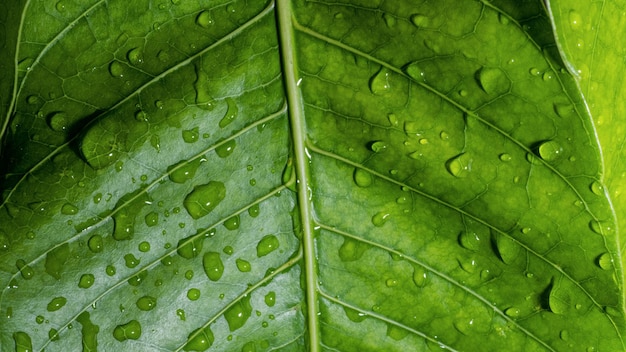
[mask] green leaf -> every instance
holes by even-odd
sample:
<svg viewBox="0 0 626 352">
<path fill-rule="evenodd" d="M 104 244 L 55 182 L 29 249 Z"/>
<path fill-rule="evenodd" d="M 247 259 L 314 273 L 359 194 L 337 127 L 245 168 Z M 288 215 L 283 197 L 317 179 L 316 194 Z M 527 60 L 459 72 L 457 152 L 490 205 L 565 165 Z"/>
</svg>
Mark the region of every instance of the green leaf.
<svg viewBox="0 0 626 352">
<path fill-rule="evenodd" d="M 618 226 L 626 217 L 621 185 L 624 169 L 620 113 L 623 109 L 623 80 L 613 73 L 623 69 L 623 39 L 613 42 L 607 38 L 619 30 L 624 7 L 621 1 L 583 5 L 565 1 L 445 1 L 416 3 L 409 1 L 217 1 L 204 4 L 182 0 L 142 1 L 30 1 L 0 4 L 0 69 L 9 73 L 0 77 L 2 194 L 0 210 L 0 347 L 9 350 L 272 351 L 425 351 L 430 350 L 617 351 L 625 348 L 622 240 Z M 587 50 L 582 55 L 570 47 L 579 35 L 568 13 L 580 13 Z"/>
</svg>

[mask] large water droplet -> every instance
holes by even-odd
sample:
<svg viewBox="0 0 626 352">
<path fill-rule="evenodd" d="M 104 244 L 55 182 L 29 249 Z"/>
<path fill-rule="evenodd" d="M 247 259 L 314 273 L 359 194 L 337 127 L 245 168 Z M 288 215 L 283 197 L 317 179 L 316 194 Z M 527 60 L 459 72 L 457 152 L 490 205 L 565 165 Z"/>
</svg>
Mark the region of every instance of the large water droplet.
<svg viewBox="0 0 626 352">
<path fill-rule="evenodd" d="M 549 288 L 550 292 L 548 298 L 548 304 L 551 311 L 556 314 L 562 314 L 566 313 L 571 305 L 569 294 L 552 286 Z"/>
<path fill-rule="evenodd" d="M 15 351 L 18 352 L 31 352 L 33 351 L 32 342 L 30 337 L 27 333 L 20 331 L 18 332 L 13 333 L 13 338 L 15 345 Z"/>
<path fill-rule="evenodd" d="M 97 351 L 97 335 L 99 332 L 99 326 L 94 324 L 90 319 L 90 314 L 86 310 L 79 315 L 76 319 L 82 326 L 81 330 L 83 351 Z"/>
<path fill-rule="evenodd" d="M 197 257 L 202 251 L 204 239 L 206 237 L 202 236 L 193 235 L 186 238 L 179 240 L 177 248 L 177 253 L 182 257 L 186 259 L 191 259 Z"/>
<path fill-rule="evenodd" d="M 595 194 L 599 196 L 605 195 L 604 194 L 604 186 L 598 181 L 593 181 L 590 185 L 590 190 Z"/>
<path fill-rule="evenodd" d="M 504 312 L 506 315 L 512 318 L 516 318 L 520 317 L 521 313 L 521 311 L 519 308 L 515 307 L 508 307 Z"/>
<path fill-rule="evenodd" d="M 128 132 L 127 128 L 123 126 L 120 122 L 114 119 L 106 118 L 99 121 L 88 129 L 81 141 L 80 146 L 80 150 L 82 155 L 89 165 L 95 169 L 100 169 L 113 164 L 118 160 L 122 152 L 126 150 L 125 144 Z"/>
<path fill-rule="evenodd" d="M 346 237 L 343 243 L 340 247 L 338 251 L 339 258 L 344 262 L 355 261 L 361 258 L 366 250 L 371 247 L 368 244 Z"/>
<path fill-rule="evenodd" d="M 183 351 L 204 351 L 210 348 L 214 341 L 214 335 L 212 331 L 209 326 L 197 329 L 191 332 L 188 336 L 188 341 L 183 347 Z"/>
<path fill-rule="evenodd" d="M 229 140 L 215 148 L 215 151 L 217 155 L 221 158 L 225 158 L 232 154 L 236 146 L 236 140 L 232 139 L 233 140 Z"/>
<path fill-rule="evenodd" d="M 466 177 L 470 174 L 473 162 L 473 158 L 467 153 L 462 153 L 448 160 L 445 165 L 449 173 L 454 176 L 458 178 L 462 178 Z"/>
<path fill-rule="evenodd" d="M 264 298 L 265 303 L 268 307 L 272 307 L 275 305 L 276 301 L 276 295 L 274 291 L 271 291 L 267 293 Z"/>
<path fill-rule="evenodd" d="M 251 315 L 252 311 L 252 307 L 250 303 L 250 296 L 247 295 L 238 301 L 225 311 L 224 316 L 229 326 L 231 332 L 236 330 L 242 327 L 246 322 Z"/>
<path fill-rule="evenodd" d="M 22 259 L 20 259 L 16 261 L 16 265 L 19 270 L 22 277 L 27 280 L 31 279 L 34 275 L 34 270 Z"/>
<path fill-rule="evenodd" d="M 147 296 L 143 296 L 136 301 L 136 305 L 140 310 L 144 311 L 148 311 L 154 309 L 157 303 L 157 299 L 154 297 L 146 295 Z"/>
<path fill-rule="evenodd" d="M 346 315 L 351 321 L 356 322 L 361 322 L 367 318 L 367 315 L 351 308 L 347 307 L 344 306 L 343 308 Z"/>
<path fill-rule="evenodd" d="M 203 28 L 209 28 L 214 25 L 214 21 L 210 12 L 205 10 L 199 13 L 196 18 L 196 24 Z"/>
<path fill-rule="evenodd" d="M 193 178 L 200 164 L 204 159 L 195 159 L 191 161 L 184 160 L 167 168 L 169 175 L 170 180 L 176 183 L 183 183 Z"/>
<path fill-rule="evenodd" d="M 596 261 L 600 268 L 604 270 L 611 270 L 613 267 L 613 261 L 612 256 L 608 253 L 604 253 L 597 257 Z"/>
<path fill-rule="evenodd" d="M 44 265 L 46 273 L 58 280 L 61 278 L 61 273 L 65 266 L 66 261 L 69 259 L 70 252 L 69 243 L 65 243 L 50 251 L 46 256 L 45 264 Z"/>
<path fill-rule="evenodd" d="M 217 252 L 206 252 L 203 257 L 203 267 L 206 274 L 208 278 L 212 281 L 217 281 L 223 276 L 224 266 L 219 253 Z"/>
<path fill-rule="evenodd" d="M 201 295 L 201 291 L 199 289 L 195 288 L 192 288 L 187 291 L 187 298 L 192 301 L 198 300 L 199 299 Z"/>
<path fill-rule="evenodd" d="M 550 140 L 552 141 L 546 141 L 541 143 L 538 148 L 538 154 L 542 159 L 546 161 L 551 162 L 558 160 L 562 156 L 563 152 L 561 145 L 558 142 Z"/>
<path fill-rule="evenodd" d="M 391 88 L 390 77 L 391 79 L 391 73 L 386 67 L 381 67 L 378 72 L 371 77 L 369 83 L 369 87 L 371 92 L 378 95 L 382 95 L 388 93 Z"/>
<path fill-rule="evenodd" d="M 95 280 L 95 276 L 92 274 L 84 274 L 80 277 L 78 286 L 81 288 L 86 289 L 90 287 L 94 284 Z"/>
<path fill-rule="evenodd" d="M 386 142 L 382 141 L 374 141 L 370 143 L 369 148 L 375 153 L 379 153 L 384 152 L 387 148 L 388 146 Z"/>
<path fill-rule="evenodd" d="M 207 184 L 196 186 L 193 191 L 186 196 L 183 202 L 184 207 L 192 218 L 197 219 L 207 215 L 225 198 L 226 192 L 225 186 L 222 182 L 216 181 L 211 181 Z"/>
<path fill-rule="evenodd" d="M 144 218 L 145 223 L 148 227 L 152 227 L 157 225 L 159 220 L 159 214 L 155 212 L 151 212 L 147 214 L 146 215 Z"/>
<path fill-rule="evenodd" d="M 225 100 L 227 104 L 227 110 L 225 114 L 221 120 L 220 119 L 219 126 L 220 128 L 224 128 L 234 121 L 236 118 L 238 114 L 238 107 L 235 100 L 229 97 L 225 99 Z"/>
<path fill-rule="evenodd" d="M 280 245 L 278 238 L 274 235 L 265 235 L 259 242 L 256 247 L 257 251 L 257 257 L 261 257 L 265 256 L 278 249 Z"/>
<path fill-rule="evenodd" d="M 500 94 L 504 93 L 508 91 L 511 83 L 504 73 L 500 68 L 492 67 L 483 67 L 475 73 L 475 77 L 481 88 L 488 94 Z"/>
<path fill-rule="evenodd" d="M 51 312 L 56 311 L 60 309 L 65 306 L 67 302 L 67 298 L 60 296 L 62 297 L 56 297 L 51 300 L 47 305 L 47 310 Z"/>
<path fill-rule="evenodd" d="M 79 209 L 74 205 L 69 203 L 65 203 L 62 207 L 61 209 L 61 213 L 64 215 L 74 215 L 78 213 Z"/>
<path fill-rule="evenodd" d="M 116 326 L 113 332 L 113 335 L 115 339 L 121 342 L 129 339 L 136 340 L 140 338 L 142 331 L 141 324 L 136 320 L 132 320 L 128 322 L 128 323 Z"/>
</svg>

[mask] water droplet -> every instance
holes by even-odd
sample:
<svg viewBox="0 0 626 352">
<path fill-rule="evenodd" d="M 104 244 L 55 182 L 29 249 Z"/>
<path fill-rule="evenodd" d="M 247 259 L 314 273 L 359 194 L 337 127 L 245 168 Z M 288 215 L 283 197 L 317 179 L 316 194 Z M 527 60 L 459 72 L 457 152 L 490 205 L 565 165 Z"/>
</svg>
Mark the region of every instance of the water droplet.
<svg viewBox="0 0 626 352">
<path fill-rule="evenodd" d="M 52 341 L 56 341 L 60 338 L 57 330 L 53 328 L 49 330 L 48 335 L 50 340 Z"/>
<path fill-rule="evenodd" d="M 520 317 L 521 313 L 520 309 L 515 307 L 508 307 L 504 312 L 506 315 L 512 318 L 516 318 Z"/>
<path fill-rule="evenodd" d="M 573 10 L 572 9 L 569 13 L 569 20 L 570 28 L 573 30 L 580 30 L 582 26 L 582 16 L 577 12 Z"/>
<path fill-rule="evenodd" d="M 27 280 L 31 279 L 34 275 L 34 271 L 23 259 L 19 259 L 16 261 L 16 265 L 19 270 L 22 277 Z"/>
<path fill-rule="evenodd" d="M 133 255 L 134 254 L 129 253 L 129 254 L 124 255 L 125 265 L 129 268 L 133 268 L 140 264 L 140 260 Z"/>
<path fill-rule="evenodd" d="M 250 296 L 246 295 L 241 299 L 234 304 L 224 312 L 224 316 L 229 326 L 231 332 L 236 330 L 242 327 L 246 322 L 251 315 L 252 311 L 252 307 L 250 303 Z"/>
<path fill-rule="evenodd" d="M 590 190 L 595 194 L 599 196 L 603 196 L 604 194 L 604 187 L 601 183 L 597 181 L 593 181 L 590 185 Z"/>
<path fill-rule="evenodd" d="M 191 259 L 197 257 L 202 251 L 204 239 L 206 237 L 202 236 L 193 235 L 186 238 L 179 240 L 177 247 L 177 254 L 186 259 Z"/>
<path fill-rule="evenodd" d="M 262 257 L 267 255 L 279 248 L 280 244 L 278 238 L 274 235 L 265 235 L 259 242 L 256 247 L 257 251 L 257 257 Z"/>
<path fill-rule="evenodd" d="M 386 67 L 381 67 L 378 72 L 371 77 L 369 82 L 369 86 L 370 90 L 373 94 L 380 95 L 386 94 L 390 91 L 391 87 L 390 79 L 391 77 L 391 73 Z"/>
<path fill-rule="evenodd" d="M 499 13 L 498 16 L 499 21 L 502 25 L 506 25 L 510 23 L 510 19 L 509 18 L 506 14 L 502 13 Z"/>
<path fill-rule="evenodd" d="M 223 276 L 224 266 L 219 253 L 215 252 L 206 252 L 203 257 L 203 267 L 206 274 L 208 278 L 212 281 L 217 281 Z"/>
<path fill-rule="evenodd" d="M 70 122 L 66 113 L 64 112 L 53 112 L 55 113 L 51 113 L 48 117 L 48 124 L 52 130 L 59 132 L 61 132 L 65 131 L 68 127 Z"/>
<path fill-rule="evenodd" d="M 236 230 L 239 228 L 240 224 L 240 216 L 238 215 L 234 215 L 236 216 L 233 216 L 224 221 L 223 225 L 229 230 Z"/>
<path fill-rule="evenodd" d="M 597 257 L 596 261 L 600 268 L 604 270 L 611 270 L 613 267 L 613 261 L 612 256 L 608 253 L 604 253 Z"/>
<path fill-rule="evenodd" d="M 360 187 L 367 187 L 371 185 L 373 181 L 373 177 L 372 176 L 369 172 L 359 168 L 356 168 L 354 172 L 353 177 L 355 184 Z"/>
<path fill-rule="evenodd" d="M 558 160 L 563 154 L 563 150 L 561 146 L 558 142 L 554 141 L 545 141 L 540 144 L 538 148 L 538 153 L 541 158 L 546 161 L 551 162 Z"/>
<path fill-rule="evenodd" d="M 220 119 L 219 126 L 220 128 L 224 128 L 234 121 L 238 114 L 238 108 L 235 100 L 229 97 L 225 99 L 225 100 L 227 104 L 227 110 L 225 114 L 221 120 Z"/>
<path fill-rule="evenodd" d="M 214 335 L 212 331 L 209 326 L 197 329 L 191 332 L 188 336 L 188 341 L 183 347 L 183 351 L 204 351 L 210 348 L 214 340 Z"/>
<path fill-rule="evenodd" d="M 473 160 L 468 153 L 462 153 L 448 160 L 445 164 L 446 168 L 450 174 L 458 178 L 462 178 L 466 177 L 470 174 Z"/>
<path fill-rule="evenodd" d="M 233 140 L 229 140 L 222 144 L 216 147 L 215 150 L 216 154 L 221 158 L 225 158 L 232 154 L 236 146 L 236 140 L 232 139 Z"/>
<path fill-rule="evenodd" d="M 33 351 L 32 342 L 30 337 L 27 333 L 20 331 L 18 332 L 13 333 L 13 338 L 15 345 L 15 351 L 18 352 L 31 352 Z"/>
<path fill-rule="evenodd" d="M 472 257 L 464 257 L 458 259 L 461 269 L 462 269 L 468 273 L 474 273 L 477 267 L 477 265 L 476 260 Z"/>
<path fill-rule="evenodd" d="M 80 142 L 80 150 L 83 157 L 88 164 L 95 169 L 101 169 L 115 163 L 119 158 L 122 152 L 126 151 L 126 139 L 129 131 L 117 119 L 107 119 L 100 120 L 89 128 Z"/>
<path fill-rule="evenodd" d="M 264 298 L 265 303 L 268 307 L 272 307 L 275 305 L 276 301 L 276 295 L 274 291 L 271 291 L 267 293 Z"/>
<path fill-rule="evenodd" d="M 88 242 L 88 248 L 94 253 L 98 253 L 102 251 L 103 249 L 103 239 L 101 235 L 96 235 L 91 236 Z"/>
<path fill-rule="evenodd" d="M 128 284 L 132 286 L 138 286 L 143 282 L 144 282 L 147 276 L 148 272 L 144 270 L 143 270 L 134 275 L 127 280 Z"/>
<path fill-rule="evenodd" d="M 502 261 L 506 264 L 510 264 L 514 262 L 522 253 L 522 247 L 515 241 L 511 238 L 503 235 L 501 235 L 496 238 L 496 246 L 498 254 Z"/>
<path fill-rule="evenodd" d="M 177 315 L 181 321 L 186 321 L 186 317 L 185 312 L 183 309 L 177 309 L 176 312 Z"/>
<path fill-rule="evenodd" d="M 36 318 L 36 323 L 38 324 L 42 324 L 45 320 L 44 316 L 40 315 L 39 314 Z"/>
<path fill-rule="evenodd" d="M 144 217 L 145 223 L 148 227 L 152 227 L 157 225 L 158 223 L 159 217 L 158 213 L 154 212 L 150 212 Z"/>
<path fill-rule="evenodd" d="M 187 298 L 190 300 L 194 301 L 199 299 L 201 294 L 201 292 L 199 289 L 195 288 L 192 288 L 187 291 Z"/>
<path fill-rule="evenodd" d="M 194 127 L 194 128 L 187 130 L 183 130 L 182 133 L 182 137 L 185 143 L 194 143 L 198 141 L 199 137 L 199 127 Z"/>
<path fill-rule="evenodd" d="M 140 298 L 136 301 L 136 305 L 140 310 L 144 311 L 148 311 L 154 309 L 157 303 L 157 299 L 155 297 L 149 296 L 148 297 L 147 295 Z"/>
<path fill-rule="evenodd" d="M 399 125 L 399 121 L 396 115 L 392 113 L 387 116 L 388 118 L 388 120 L 391 126 L 397 126 Z"/>
<path fill-rule="evenodd" d="M 138 48 L 133 48 L 127 52 L 127 58 L 131 65 L 138 66 L 144 63 L 143 53 L 142 49 Z"/>
<path fill-rule="evenodd" d="M 371 220 L 373 225 L 377 227 L 381 227 L 387 222 L 390 217 L 390 213 L 386 212 L 378 212 L 373 216 Z"/>
<path fill-rule="evenodd" d="M 345 238 L 343 243 L 340 247 L 338 251 L 339 258 L 344 262 L 355 261 L 361 258 L 366 250 L 370 247 L 369 245 L 359 241 L 357 241 L 351 238 Z"/>
<path fill-rule="evenodd" d="M 56 311 L 60 309 L 66 305 L 67 301 L 68 300 L 64 297 L 54 297 L 47 305 L 47 310 L 50 312 Z"/>
<path fill-rule="evenodd" d="M 426 82 L 425 72 L 420 68 L 419 64 L 414 62 L 407 65 L 403 68 L 404 72 L 417 82 Z"/>
<path fill-rule="evenodd" d="M 210 12 L 205 10 L 199 13 L 196 18 L 196 24 L 203 28 L 209 28 L 214 25 L 214 21 Z"/>
<path fill-rule="evenodd" d="M 533 67 L 529 69 L 529 73 L 534 76 L 538 76 L 541 75 L 541 71 L 537 68 L 535 67 Z"/>
<path fill-rule="evenodd" d="M 386 286 L 391 288 L 397 286 L 399 282 L 398 281 L 397 279 L 391 278 L 385 281 Z"/>
<path fill-rule="evenodd" d="M 506 92 L 510 89 L 511 82 L 500 68 L 492 67 L 483 67 L 475 73 L 475 77 L 480 87 L 488 94 L 501 94 Z"/>
<path fill-rule="evenodd" d="M 184 160 L 167 168 L 169 175 L 170 180 L 176 183 L 184 183 L 188 180 L 192 179 L 195 175 L 197 170 L 204 159 L 195 159 L 191 161 Z"/>
<path fill-rule="evenodd" d="M 44 265 L 46 273 L 58 280 L 61 278 L 61 273 L 65 266 L 65 262 L 69 259 L 70 253 L 69 243 L 64 243 L 48 252 Z"/>
<path fill-rule="evenodd" d="M 57 1 L 55 8 L 56 6 L 57 11 L 62 12 L 63 12 L 67 9 L 66 8 L 64 1 L 59 1 L 58 3 Z"/>
<path fill-rule="evenodd" d="M 78 286 L 81 288 L 86 289 L 90 287 L 94 284 L 95 280 L 95 278 L 93 274 L 84 274 L 80 277 Z"/>
<path fill-rule="evenodd" d="M 427 28 L 429 24 L 430 21 L 428 17 L 422 14 L 414 14 L 412 15 L 411 15 L 410 19 L 413 24 L 414 25 L 419 28 Z"/>
<path fill-rule="evenodd" d="M 140 338 L 142 330 L 140 323 L 136 320 L 132 320 L 128 322 L 128 323 L 116 326 L 113 332 L 113 335 L 115 339 L 121 342 L 129 339 L 136 340 Z"/>
<path fill-rule="evenodd" d="M 558 290 L 553 286 L 549 288 L 550 291 L 548 299 L 548 304 L 551 311 L 556 314 L 562 314 L 566 313 L 569 309 L 570 303 L 570 298 L 568 294 L 562 290 Z"/>
<path fill-rule="evenodd" d="M 412 279 L 415 285 L 420 288 L 424 287 L 427 281 L 427 271 L 421 266 L 417 265 L 413 265 L 413 274 Z"/>
<path fill-rule="evenodd" d="M 225 198 L 226 192 L 225 186 L 222 182 L 216 181 L 211 181 L 207 184 L 196 186 L 185 198 L 183 202 L 184 207 L 192 218 L 197 219 L 207 215 Z"/>
<path fill-rule="evenodd" d="M 596 233 L 605 236 L 611 233 L 612 231 L 612 223 L 608 221 L 605 221 L 591 220 L 589 224 L 590 229 Z"/>
<path fill-rule="evenodd" d="M 238 258 L 236 261 L 236 265 L 240 272 L 247 272 L 251 271 L 251 264 L 247 261 Z"/>
<path fill-rule="evenodd" d="M 74 205 L 69 203 L 65 203 L 62 207 L 61 209 L 61 213 L 64 215 L 75 215 L 78 211 L 79 209 Z"/>
<path fill-rule="evenodd" d="M 461 232 L 458 238 L 459 243 L 462 247 L 473 251 L 477 251 L 480 247 L 480 239 L 478 235 L 474 232 L 470 232 L 465 231 Z"/>
<path fill-rule="evenodd" d="M 507 153 L 502 153 L 504 154 L 500 154 L 499 159 L 502 161 L 507 162 L 512 160 L 512 159 L 511 155 Z"/>
<path fill-rule="evenodd" d="M 115 266 L 111 265 L 107 265 L 106 270 L 105 268 L 106 273 L 108 276 L 112 276 L 116 274 L 116 270 Z"/>
<path fill-rule="evenodd" d="M 112 77 L 117 78 L 123 78 L 124 74 L 124 66 L 118 61 L 114 61 L 110 63 L 109 68 L 109 72 Z"/>
<path fill-rule="evenodd" d="M 388 146 L 386 142 L 382 141 L 374 141 L 373 143 L 372 141 L 369 147 L 373 152 L 378 153 L 384 152 L 387 148 Z"/>
<path fill-rule="evenodd" d="M 567 341 L 569 338 L 569 334 L 567 330 L 562 330 L 559 335 L 560 337 L 563 341 Z"/>
<path fill-rule="evenodd" d="M 145 241 L 143 241 L 138 245 L 138 250 L 141 252 L 145 252 L 143 253 L 150 251 L 151 246 L 149 242 Z"/>
</svg>

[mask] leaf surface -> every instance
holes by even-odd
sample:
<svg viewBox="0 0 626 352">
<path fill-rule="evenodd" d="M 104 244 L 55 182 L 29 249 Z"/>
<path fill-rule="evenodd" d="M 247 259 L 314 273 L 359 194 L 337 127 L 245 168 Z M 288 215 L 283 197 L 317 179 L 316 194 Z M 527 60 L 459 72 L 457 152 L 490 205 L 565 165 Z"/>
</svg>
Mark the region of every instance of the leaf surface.
<svg viewBox="0 0 626 352">
<path fill-rule="evenodd" d="M 604 162 L 621 163 L 606 150 L 619 150 L 620 140 L 598 137 L 579 82 L 568 72 L 559 50 L 568 39 L 559 37 L 559 17 L 538 1 L 341 2 L 311 1 L 240 1 L 199 4 L 186 1 L 61 1 L 14 2 L 3 5 L 1 66 L 13 74 L 1 78 L 3 191 L 0 215 L 0 278 L 5 285 L 0 298 L 0 344 L 3 350 L 59 350 L 312 351 L 498 350 L 551 351 L 624 349 L 623 279 L 616 214 L 609 197 L 620 200 L 616 177 L 605 178 Z"/>
</svg>

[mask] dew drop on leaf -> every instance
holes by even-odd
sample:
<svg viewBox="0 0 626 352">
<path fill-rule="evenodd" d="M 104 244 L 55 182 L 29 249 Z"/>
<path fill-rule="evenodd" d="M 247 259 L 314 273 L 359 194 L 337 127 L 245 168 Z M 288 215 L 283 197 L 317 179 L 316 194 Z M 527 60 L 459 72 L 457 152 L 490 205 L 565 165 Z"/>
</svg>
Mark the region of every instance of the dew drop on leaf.
<svg viewBox="0 0 626 352">
<path fill-rule="evenodd" d="M 250 341 L 248 342 L 242 346 L 241 352 L 256 352 L 256 346 L 254 342 L 252 341 Z"/>
<path fill-rule="evenodd" d="M 94 253 L 98 253 L 102 251 L 103 249 L 103 239 L 101 235 L 95 235 L 91 236 L 88 241 L 88 248 Z"/>
<path fill-rule="evenodd" d="M 468 273 L 472 273 L 476 272 L 477 264 L 474 258 L 470 256 L 466 257 L 457 258 L 461 268 L 462 269 Z"/>
<path fill-rule="evenodd" d="M 411 15 L 410 20 L 412 24 L 419 28 L 427 28 L 429 24 L 430 21 L 428 17 L 422 14 L 415 14 Z"/>
<path fill-rule="evenodd" d="M 274 291 L 271 291 L 267 293 L 264 298 L 265 303 L 268 307 L 272 307 L 275 305 L 276 301 L 276 295 Z"/>
<path fill-rule="evenodd" d="M 236 141 L 233 139 L 227 141 L 215 148 L 215 151 L 217 155 L 221 158 L 225 158 L 232 154 L 236 146 Z"/>
<path fill-rule="evenodd" d="M 506 162 L 511 161 L 512 159 L 511 155 L 507 153 L 502 153 L 504 154 L 500 154 L 499 157 L 500 160 Z"/>
<path fill-rule="evenodd" d="M 69 203 L 65 203 L 62 207 L 61 209 L 61 213 L 64 215 L 75 215 L 78 211 L 79 209 L 74 205 Z"/>
<path fill-rule="evenodd" d="M 351 238 L 345 238 L 343 243 L 340 247 L 338 251 L 339 258 L 344 262 L 355 261 L 361 258 L 366 250 L 369 248 L 369 245 Z"/>
<path fill-rule="evenodd" d="M 394 28 L 396 24 L 397 21 L 395 17 L 392 15 L 388 13 L 384 13 L 383 16 L 382 16 L 385 23 L 388 28 Z"/>
<path fill-rule="evenodd" d="M 155 307 L 157 303 L 157 299 L 154 297 L 146 295 L 141 297 L 136 301 L 136 305 L 140 310 L 145 311 L 149 311 L 155 308 Z"/>
<path fill-rule="evenodd" d="M 16 352 L 29 352 L 33 351 L 32 343 L 31 338 L 27 333 L 20 331 L 13 333 L 13 339 L 15 344 L 15 348 Z"/>
<path fill-rule="evenodd" d="M 225 100 L 227 104 L 227 110 L 225 114 L 221 120 L 220 119 L 219 126 L 220 128 L 224 128 L 234 121 L 236 118 L 238 114 L 238 107 L 235 100 L 229 97 L 225 99 Z"/>
<path fill-rule="evenodd" d="M 427 271 L 421 266 L 417 265 L 413 265 L 413 274 L 412 279 L 415 285 L 419 288 L 421 288 L 425 286 L 427 279 Z"/>
<path fill-rule="evenodd" d="M 61 132 L 65 131 L 68 127 L 69 122 L 67 114 L 64 112 L 54 112 L 48 116 L 48 124 L 52 130 L 57 132 Z"/>
<path fill-rule="evenodd" d="M 231 332 L 236 330 L 242 327 L 246 322 L 251 315 L 252 311 L 252 307 L 250 303 L 250 296 L 246 295 L 234 304 L 224 312 L 224 316 L 228 324 L 229 328 Z"/>
<path fill-rule="evenodd" d="M 510 264 L 514 262 L 522 253 L 522 248 L 519 243 L 515 242 L 512 238 L 502 235 L 501 235 L 496 238 L 496 246 L 498 254 L 501 260 L 506 264 Z"/>
<path fill-rule="evenodd" d="M 426 82 L 426 77 L 425 73 L 419 65 L 420 64 L 413 62 L 415 63 L 410 63 L 403 68 L 405 73 L 410 77 L 416 81 L 419 82 Z"/>
<path fill-rule="evenodd" d="M 132 320 L 125 324 L 119 325 L 114 328 L 113 335 L 115 339 L 121 342 L 129 339 L 136 340 L 140 338 L 142 330 L 140 323 L 136 320 Z"/>
<path fill-rule="evenodd" d="M 177 247 L 177 254 L 186 259 L 191 259 L 196 257 L 202 252 L 204 237 L 202 236 L 193 235 L 186 238 L 179 240 Z"/>
<path fill-rule="evenodd" d="M 386 142 L 382 141 L 373 141 L 375 142 L 371 142 L 369 146 L 370 150 L 374 152 L 375 153 L 379 153 L 384 152 L 387 148 L 388 146 Z"/>
<path fill-rule="evenodd" d="M 152 227 L 157 225 L 159 220 L 159 216 L 158 213 L 154 212 L 149 212 L 151 213 L 146 214 L 144 218 L 145 223 L 148 227 Z"/>
<path fill-rule="evenodd" d="M 117 78 L 122 78 L 124 75 L 124 66 L 118 61 L 114 61 L 110 63 L 109 68 L 109 72 L 112 77 Z"/>
<path fill-rule="evenodd" d="M 197 25 L 203 28 L 210 28 L 213 24 L 214 26 L 214 21 L 212 17 L 210 12 L 205 10 L 205 11 L 200 12 L 197 16 L 195 21 Z"/>
<path fill-rule="evenodd" d="M 212 331 L 209 326 L 197 329 L 191 332 L 188 336 L 188 341 L 183 347 L 183 351 L 198 351 L 202 352 L 210 348 L 214 341 L 214 335 Z"/>
<path fill-rule="evenodd" d="M 604 187 L 601 183 L 597 181 L 593 181 L 590 185 L 590 190 L 595 194 L 599 196 L 605 195 L 604 194 Z"/>
<path fill-rule="evenodd" d="M 70 252 L 69 243 L 64 243 L 48 252 L 44 265 L 46 273 L 58 280 L 61 278 L 61 273 L 63 270 L 66 262 L 69 258 Z"/>
<path fill-rule="evenodd" d="M 479 249 L 480 243 L 480 239 L 478 235 L 474 232 L 470 232 L 464 231 L 459 234 L 458 241 L 460 245 L 464 248 L 469 250 L 476 251 Z"/>
<path fill-rule="evenodd" d="M 280 244 L 278 238 L 274 235 L 265 235 L 259 242 L 256 247 L 257 251 L 257 257 L 262 257 L 267 255 L 279 248 Z"/>
<path fill-rule="evenodd" d="M 143 253 L 150 251 L 151 246 L 149 242 L 145 241 L 143 241 L 138 245 L 138 250 L 141 252 L 145 252 Z"/>
<path fill-rule="evenodd" d="M 260 214 L 260 208 L 259 204 L 255 204 L 250 207 L 249 207 L 247 211 L 250 217 L 255 218 Z"/>
<path fill-rule="evenodd" d="M 570 28 L 575 31 L 580 30 L 582 26 L 582 16 L 577 11 L 573 10 L 572 9 L 569 13 L 569 20 Z"/>
<path fill-rule="evenodd" d="M 16 261 L 16 265 L 22 277 L 27 280 L 31 279 L 34 275 L 34 271 L 23 259 L 19 259 Z"/>
<path fill-rule="evenodd" d="M 475 77 L 479 85 L 485 93 L 493 95 L 506 93 L 509 89 L 511 84 L 510 80 L 506 77 L 505 73 L 499 68 L 493 67 L 483 67 L 475 73 Z"/>
<path fill-rule="evenodd" d="M 192 301 L 198 300 L 200 297 L 201 293 L 199 289 L 195 288 L 192 288 L 187 291 L 187 298 Z"/>
<path fill-rule="evenodd" d="M 506 315 L 512 318 L 516 318 L 520 317 L 521 313 L 520 309 L 515 307 L 508 307 L 504 312 Z"/>
<path fill-rule="evenodd" d="M 611 270 L 613 267 L 613 261 L 612 256 L 608 253 L 604 253 L 597 257 L 596 261 L 600 268 L 604 270 Z"/>
<path fill-rule="evenodd" d="M 47 310 L 51 312 L 56 311 L 60 309 L 65 306 L 67 302 L 67 298 L 60 296 L 62 297 L 56 297 L 51 300 L 47 305 Z"/>
<path fill-rule="evenodd" d="M 116 270 L 115 266 L 111 265 L 107 265 L 106 270 L 105 268 L 106 273 L 108 276 L 112 276 L 115 275 L 116 271 Z"/>
<path fill-rule="evenodd" d="M 345 306 L 343 308 L 346 315 L 351 321 L 356 322 L 356 323 L 361 322 L 367 318 L 367 315 L 356 310 Z"/>
<path fill-rule="evenodd" d="M 373 177 L 372 176 L 369 172 L 359 168 L 356 168 L 354 172 L 353 177 L 355 184 L 360 187 L 367 187 L 371 185 L 373 181 Z"/>
<path fill-rule="evenodd" d="M 239 215 L 235 215 L 225 220 L 223 224 L 227 229 L 232 231 L 235 230 L 239 229 L 240 223 L 240 217 Z"/>
<path fill-rule="evenodd" d="M 222 277 L 224 270 L 224 266 L 219 253 L 215 252 L 206 252 L 203 256 L 203 265 L 204 271 L 208 278 L 212 281 L 218 281 Z"/>
<path fill-rule="evenodd" d="M 251 264 L 247 261 L 239 258 L 237 259 L 236 260 L 236 265 L 239 271 L 244 272 L 250 272 L 251 270 Z"/>
<path fill-rule="evenodd" d="M 446 168 L 450 174 L 458 178 L 462 178 L 466 177 L 470 174 L 473 160 L 468 153 L 462 153 L 448 160 L 445 164 Z"/>
<path fill-rule="evenodd" d="M 132 49 L 127 52 L 127 58 L 130 64 L 137 66 L 142 65 L 144 60 L 143 55 L 143 50 L 137 47 Z"/>
<path fill-rule="evenodd" d="M 185 143 L 194 143 L 198 141 L 199 137 L 199 127 L 194 127 L 194 128 L 187 130 L 183 130 L 182 133 L 182 137 Z"/>
<path fill-rule="evenodd" d="M 133 255 L 133 254 L 130 253 L 125 255 L 124 256 L 125 265 L 129 268 L 133 268 L 140 264 L 140 260 Z"/>
<path fill-rule="evenodd" d="M 387 222 L 390 217 L 390 213 L 386 212 L 378 212 L 373 216 L 371 220 L 373 225 L 377 227 L 381 227 Z"/>
<path fill-rule="evenodd" d="M 371 77 L 369 81 L 369 88 L 372 93 L 377 95 L 381 95 L 385 94 L 389 92 L 391 88 L 390 77 L 391 79 L 391 73 L 386 67 L 381 67 L 378 72 Z"/>
<path fill-rule="evenodd" d="M 563 149 L 559 143 L 551 140 L 552 141 L 546 141 L 541 143 L 538 148 L 538 153 L 540 157 L 544 160 L 548 162 L 552 162 L 557 160 L 561 157 L 563 153 Z"/>
<path fill-rule="evenodd" d="M 84 274 L 80 277 L 78 287 L 85 289 L 89 288 L 90 287 L 94 284 L 95 278 L 93 274 Z"/>
<path fill-rule="evenodd" d="M 185 198 L 183 202 L 184 207 L 192 218 L 198 219 L 209 214 L 225 198 L 226 192 L 225 186 L 222 182 L 216 181 L 211 181 L 207 184 L 196 186 Z"/>
</svg>

